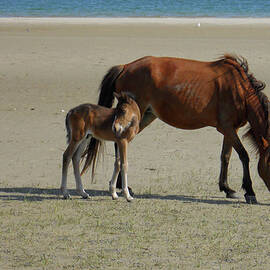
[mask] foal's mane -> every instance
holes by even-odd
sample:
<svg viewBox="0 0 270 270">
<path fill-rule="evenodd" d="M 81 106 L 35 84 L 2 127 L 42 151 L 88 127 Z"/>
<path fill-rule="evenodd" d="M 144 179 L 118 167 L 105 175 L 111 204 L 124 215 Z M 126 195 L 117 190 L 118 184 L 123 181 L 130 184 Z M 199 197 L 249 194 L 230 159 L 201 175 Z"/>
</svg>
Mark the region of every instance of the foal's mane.
<svg viewBox="0 0 270 270">
<path fill-rule="evenodd" d="M 266 84 L 261 81 L 256 79 L 256 78 L 253 74 L 249 72 L 249 66 L 247 61 L 244 57 L 226 54 L 220 58 L 216 63 L 222 64 L 229 64 L 234 66 L 241 76 L 242 80 L 249 82 L 249 88 L 251 88 L 255 91 L 252 91 L 257 97 L 264 113 L 264 134 L 261 134 L 266 138 L 268 138 L 270 134 L 268 132 L 270 124 L 268 120 L 270 116 L 270 104 L 268 98 L 262 91 L 265 88 Z M 250 126 L 248 130 L 242 137 L 250 139 L 251 142 L 255 150 L 258 152 L 259 148 L 256 130 Z M 253 107 L 259 110 L 258 105 Z M 256 100 L 252 99 L 251 98 L 251 102 Z M 250 89 L 246 89 L 247 91 Z"/>
</svg>

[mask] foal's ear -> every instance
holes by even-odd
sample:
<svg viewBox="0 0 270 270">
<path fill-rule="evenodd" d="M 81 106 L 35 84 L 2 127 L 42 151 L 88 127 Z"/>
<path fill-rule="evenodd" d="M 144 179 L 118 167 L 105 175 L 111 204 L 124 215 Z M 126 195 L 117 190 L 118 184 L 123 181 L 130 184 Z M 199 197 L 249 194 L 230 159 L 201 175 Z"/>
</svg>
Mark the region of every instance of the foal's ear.
<svg viewBox="0 0 270 270">
<path fill-rule="evenodd" d="M 121 94 L 117 93 L 118 92 L 113 92 L 113 96 L 118 99 L 121 97 Z"/>
<path fill-rule="evenodd" d="M 122 92 L 122 95 L 124 99 L 125 99 L 127 103 L 132 104 L 133 99 L 128 92 Z"/>
</svg>

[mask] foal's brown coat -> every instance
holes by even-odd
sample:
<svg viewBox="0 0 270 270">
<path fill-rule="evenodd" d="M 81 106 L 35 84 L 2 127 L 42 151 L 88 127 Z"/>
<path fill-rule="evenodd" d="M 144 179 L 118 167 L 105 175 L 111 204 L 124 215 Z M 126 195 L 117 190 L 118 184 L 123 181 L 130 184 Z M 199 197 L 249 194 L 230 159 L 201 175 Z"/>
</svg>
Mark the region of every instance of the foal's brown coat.
<svg viewBox="0 0 270 270">
<path fill-rule="evenodd" d="M 219 184 L 220 190 L 225 192 L 228 197 L 235 197 L 235 191 L 230 188 L 227 182 L 227 170 L 232 148 L 236 150 L 243 165 L 243 188 L 246 192 L 245 197 L 248 202 L 257 202 L 252 186 L 249 170 L 249 157 L 237 134 L 237 130 L 248 122 L 251 126 L 251 130 L 248 134 L 253 138 L 260 154 L 258 171 L 270 191 L 270 174 L 268 162 L 269 156 L 267 149 L 269 142 L 268 107 L 268 98 L 260 92 L 265 87 L 264 83 L 257 81 L 255 77 L 248 72 L 248 65 L 245 59 L 229 55 L 225 56 L 218 60 L 213 62 L 204 62 L 184 59 L 165 57 L 145 57 L 125 65 L 112 67 L 104 77 L 101 86 L 98 104 L 111 108 L 113 101 L 113 91 L 123 92 L 126 88 L 136 98 L 142 117 L 140 125 L 140 131 L 158 117 L 165 122 L 175 127 L 185 129 L 196 129 L 208 126 L 214 127 L 224 135 L 223 147 L 221 157 L 221 168 Z"/>
<path fill-rule="evenodd" d="M 139 132 L 140 112 L 136 103 L 128 94 L 124 93 L 119 94 L 115 93 L 115 95 L 119 101 L 116 108 L 112 109 L 92 104 L 83 104 L 76 107 L 69 111 L 66 117 L 66 125 L 68 141 L 69 145 L 63 155 L 63 163 L 61 189 L 65 199 L 70 197 L 67 188 L 67 172 L 69 164 L 72 158 L 76 184 L 76 188 L 79 194 L 84 198 L 90 197 L 83 189 L 79 167 L 79 163 L 84 155 L 84 151 L 93 136 L 98 143 L 94 147 L 88 146 L 86 161 L 82 173 L 92 164 L 92 174 L 94 174 L 95 160 L 101 140 L 108 140 L 116 142 L 118 146 L 119 152 L 116 157 L 114 172 L 110 184 L 110 189 L 113 199 L 117 199 L 116 188 L 116 181 L 121 168 L 122 179 L 123 179 L 122 185 L 123 193 L 128 201 L 132 200 L 127 185 L 127 145 L 135 136 Z"/>
</svg>

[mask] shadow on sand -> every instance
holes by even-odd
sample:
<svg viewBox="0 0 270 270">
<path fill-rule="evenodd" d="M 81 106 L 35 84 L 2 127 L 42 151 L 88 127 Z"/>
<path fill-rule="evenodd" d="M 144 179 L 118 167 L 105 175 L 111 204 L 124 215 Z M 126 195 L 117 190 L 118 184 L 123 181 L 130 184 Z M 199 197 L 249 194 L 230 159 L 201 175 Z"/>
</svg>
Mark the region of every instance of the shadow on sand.
<svg viewBox="0 0 270 270">
<path fill-rule="evenodd" d="M 16 188 L 0 188 L 0 200 L 8 200 L 31 201 L 56 200 L 63 199 L 58 189 L 35 188 L 27 187 L 18 187 Z M 180 201 L 188 203 L 203 203 L 207 204 L 228 205 L 233 205 L 246 204 L 244 200 L 229 200 L 225 199 L 221 196 L 217 197 L 200 198 L 199 196 L 175 195 L 169 195 L 147 194 L 139 195 L 135 195 L 135 198 L 140 199 L 145 199 L 168 200 L 173 200 Z M 110 196 L 110 193 L 108 191 L 100 190 L 85 190 L 91 197 L 106 196 Z M 69 190 L 71 196 L 76 196 L 75 199 L 80 199 L 75 190 Z M 269 206 L 270 204 L 258 203 L 260 205 L 265 205 Z"/>
</svg>

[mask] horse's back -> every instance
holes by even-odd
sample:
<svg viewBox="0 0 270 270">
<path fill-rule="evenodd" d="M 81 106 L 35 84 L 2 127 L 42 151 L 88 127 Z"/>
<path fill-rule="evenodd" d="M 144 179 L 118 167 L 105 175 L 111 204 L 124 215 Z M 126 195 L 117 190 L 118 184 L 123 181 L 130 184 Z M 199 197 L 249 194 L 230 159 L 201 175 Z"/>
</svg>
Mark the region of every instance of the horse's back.
<svg viewBox="0 0 270 270">
<path fill-rule="evenodd" d="M 150 105 L 158 118 L 169 124 L 179 128 L 190 129 L 200 128 L 206 126 L 218 126 L 220 121 L 220 114 L 225 112 L 228 118 L 232 117 L 233 121 L 239 121 L 233 117 L 237 112 L 237 98 L 242 102 L 243 96 L 238 93 L 232 93 L 234 85 L 238 75 L 237 72 L 233 72 L 234 67 L 230 65 L 224 65 L 220 62 L 206 62 L 181 58 L 147 56 L 125 65 L 123 71 L 117 80 L 116 89 L 120 91 L 129 91 L 135 95 L 143 113 Z"/>
<path fill-rule="evenodd" d="M 208 125 L 215 125 L 217 119 L 213 119 L 209 122 L 209 115 L 215 110 L 213 97 L 215 93 L 213 87 L 206 87 L 206 84 L 212 84 L 211 80 L 214 76 L 214 72 L 211 73 L 208 63 L 178 58 L 162 57 L 156 57 L 148 56 L 126 65 L 123 72 L 117 81 L 116 89 L 120 91 L 130 91 L 135 95 L 142 111 L 151 106 L 157 117 L 171 125 L 181 128 L 190 129 L 200 128 L 206 125 L 206 119 Z M 187 115 L 191 115 L 195 119 L 191 121 Z M 211 109 L 208 105 L 211 104 Z"/>
</svg>

